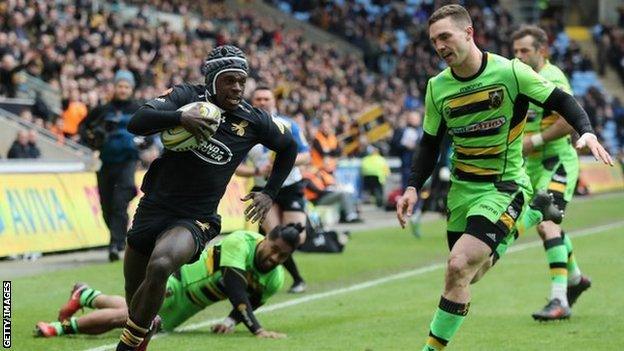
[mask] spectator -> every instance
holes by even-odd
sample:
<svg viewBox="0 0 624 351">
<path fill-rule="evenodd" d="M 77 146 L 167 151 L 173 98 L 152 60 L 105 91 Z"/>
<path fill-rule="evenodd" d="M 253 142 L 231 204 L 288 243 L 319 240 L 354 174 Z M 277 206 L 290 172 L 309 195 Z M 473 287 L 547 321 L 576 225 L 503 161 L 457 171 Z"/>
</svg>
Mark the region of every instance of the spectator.
<svg viewBox="0 0 624 351">
<path fill-rule="evenodd" d="M 361 162 L 361 171 L 363 183 L 362 190 L 367 192 L 373 195 L 376 201 L 376 206 L 382 208 L 384 203 L 383 198 L 384 193 L 383 189 L 387 176 L 391 173 L 386 159 L 382 156 L 381 157 L 379 150 L 373 146 L 369 146 L 369 155 L 365 156 Z"/>
<path fill-rule="evenodd" d="M 78 126 L 87 115 L 88 111 L 86 105 L 80 101 L 80 96 L 79 91 L 76 89 L 71 92 L 69 100 L 66 103 L 66 107 L 62 113 L 61 117 L 63 120 L 63 132 L 66 137 L 76 140 L 78 139 Z"/>
<path fill-rule="evenodd" d="M 413 156 L 416 151 L 423 134 L 421 123 L 421 114 L 416 111 L 410 111 L 406 113 L 405 126 L 395 129 L 391 142 L 391 146 L 394 154 L 400 158 L 401 162 L 401 170 L 402 188 L 405 189 L 408 181 Z"/>
<path fill-rule="evenodd" d="M 341 154 L 341 150 L 338 143 L 330 118 L 326 115 L 322 120 L 320 128 L 316 134 L 312 144 L 311 157 L 312 157 L 311 162 L 313 167 L 324 170 L 331 174 L 334 172 L 337 166 L 337 161 Z"/>
<path fill-rule="evenodd" d="M 114 94 L 112 99 L 109 103 L 96 107 L 89 115 L 80 126 L 81 134 L 86 142 L 92 147 L 100 151 L 101 167 L 97 174 L 98 189 L 103 216 L 111 235 L 109 247 L 109 258 L 111 262 L 119 260 L 119 252 L 125 249 L 125 238 L 129 220 L 127 209 L 129 203 L 137 194 L 134 178 L 139 156 L 138 148 L 134 141 L 134 135 L 127 131 L 127 125 L 135 111 L 140 107 L 132 97 L 135 84 L 134 74 L 126 70 L 121 70 L 116 73 L 114 80 Z"/>
<path fill-rule="evenodd" d="M 32 129 L 28 131 L 28 153 L 29 157 L 27 158 L 40 158 L 41 154 L 40 150 L 37 144 L 37 133 L 36 131 Z"/>
<path fill-rule="evenodd" d="M 306 199 L 311 202 L 316 206 L 322 205 L 325 206 L 337 206 L 340 218 L 340 222 L 345 223 L 353 223 L 362 222 L 359 216 L 356 202 L 352 194 L 337 189 L 335 179 L 331 173 L 323 169 L 317 169 L 312 166 L 303 173 L 305 187 L 304 192 Z"/>
<path fill-rule="evenodd" d="M 8 159 L 21 159 L 40 158 L 40 152 L 36 144 L 36 135 L 34 131 L 19 130 L 17 134 L 16 138 L 9 150 L 7 156 Z"/>
<path fill-rule="evenodd" d="M 0 95 L 4 95 L 8 97 L 12 98 L 16 97 L 17 93 L 17 73 L 21 71 L 25 66 L 17 63 L 14 57 L 10 54 L 5 54 L 2 58 L 0 65 Z"/>
</svg>

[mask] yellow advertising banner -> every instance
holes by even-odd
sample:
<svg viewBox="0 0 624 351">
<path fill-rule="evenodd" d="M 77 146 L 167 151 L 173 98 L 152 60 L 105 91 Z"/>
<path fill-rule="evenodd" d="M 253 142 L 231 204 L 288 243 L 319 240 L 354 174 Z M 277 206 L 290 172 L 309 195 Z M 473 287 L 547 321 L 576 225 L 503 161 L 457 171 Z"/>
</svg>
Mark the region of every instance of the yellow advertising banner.
<svg viewBox="0 0 624 351">
<path fill-rule="evenodd" d="M 580 167 L 579 184 L 586 187 L 590 194 L 624 190 L 624 174 L 622 169 L 622 165 L 616 162 L 615 166 L 611 167 L 600 162 L 595 161 L 593 158 L 580 158 Z"/>
<path fill-rule="evenodd" d="M 49 252 L 101 246 L 107 245 L 109 241 L 109 233 L 102 216 L 95 173 L 68 173 L 66 174 L 0 174 L 0 257 L 31 252 Z M 244 219 L 243 212 L 246 205 L 239 200 L 245 196 L 250 187 L 248 179 L 234 177 L 228 187 L 219 207 L 219 212 L 222 217 L 222 232 L 229 232 L 240 229 L 254 229 Z M 132 219 L 141 194 L 131 202 L 128 210 Z M 142 180 L 144 172 L 136 172 L 136 182 L 138 188 Z"/>
</svg>

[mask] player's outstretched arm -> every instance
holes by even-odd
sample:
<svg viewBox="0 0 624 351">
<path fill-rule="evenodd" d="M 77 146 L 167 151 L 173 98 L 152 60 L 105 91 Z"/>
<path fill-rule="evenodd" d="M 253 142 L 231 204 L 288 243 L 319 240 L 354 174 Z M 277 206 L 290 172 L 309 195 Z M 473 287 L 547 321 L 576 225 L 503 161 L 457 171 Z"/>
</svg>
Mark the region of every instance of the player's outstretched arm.
<svg viewBox="0 0 624 351">
<path fill-rule="evenodd" d="M 578 103 L 574 97 L 558 88 L 555 88 L 543 105 L 546 108 L 558 112 L 576 131 L 580 136 L 575 148 L 581 149 L 587 146 L 596 159 L 612 166 L 614 165 L 613 161 L 610 155 L 598 141 L 591 126 L 588 115 Z"/>
<path fill-rule="evenodd" d="M 283 334 L 264 330 L 253 313 L 254 308 L 250 300 L 246 291 L 247 286 L 244 271 L 233 267 L 223 267 L 223 275 L 225 292 L 234 308 L 233 314 L 230 314 L 230 317 L 235 316 L 234 320 L 238 320 L 244 324 L 248 329 L 252 333 L 258 337 L 263 338 L 282 338 L 286 336 Z"/>
</svg>

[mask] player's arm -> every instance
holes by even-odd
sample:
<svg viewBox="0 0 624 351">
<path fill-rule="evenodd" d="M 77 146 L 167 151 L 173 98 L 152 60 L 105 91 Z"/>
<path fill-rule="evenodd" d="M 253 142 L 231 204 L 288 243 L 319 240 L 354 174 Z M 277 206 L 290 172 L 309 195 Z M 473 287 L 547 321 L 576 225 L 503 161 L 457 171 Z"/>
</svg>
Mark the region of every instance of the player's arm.
<svg viewBox="0 0 624 351">
<path fill-rule="evenodd" d="M 238 268 L 232 267 L 222 267 L 223 273 L 224 291 L 233 306 L 233 310 L 229 317 L 233 319 L 236 322 L 242 322 L 252 334 L 258 334 L 263 330 L 253 311 L 254 311 L 254 307 L 247 293 L 247 283 L 244 271 Z"/>
<path fill-rule="evenodd" d="M 146 136 L 152 134 L 181 125 L 181 120 L 182 112 L 176 110 L 180 107 L 190 102 L 189 96 L 190 92 L 181 86 L 176 86 L 170 91 L 158 97 L 147 102 L 136 111 L 129 123 L 127 128 L 130 133 Z"/>
<path fill-rule="evenodd" d="M 277 293 L 282 288 L 284 279 L 283 272 L 279 267 L 270 273 L 271 275 L 265 286 L 261 289 L 252 291 L 249 296 L 249 300 L 254 311 L 258 308 L 266 303 L 270 297 Z M 239 311 L 235 307 L 223 321 L 212 326 L 211 330 L 215 333 L 228 333 L 232 332 L 237 324 L 243 321 L 243 317 Z M 285 334 L 268 331 L 264 331 L 255 335 L 258 337 L 265 338 L 280 338 L 287 336 Z"/>
<path fill-rule="evenodd" d="M 525 136 L 523 142 L 523 153 L 526 155 L 531 153 L 535 148 L 545 144 L 553 140 L 556 140 L 560 138 L 568 135 L 574 132 L 574 128 L 567 123 L 558 113 L 552 112 L 557 115 L 557 119 L 555 122 L 540 133 L 537 133 Z"/>
<path fill-rule="evenodd" d="M 531 153 L 534 147 L 538 147 L 544 144 L 568 135 L 574 132 L 574 130 L 557 112 L 552 112 L 557 118 L 553 124 L 540 133 L 536 133 L 525 137 L 523 144 L 523 151 L 525 155 Z M 572 91 L 568 81 L 561 72 L 561 76 L 551 80 L 555 85 L 571 95 Z"/>
<path fill-rule="evenodd" d="M 256 112 L 260 114 L 260 120 L 258 134 L 260 138 L 259 142 L 276 153 L 272 168 L 266 184 L 262 191 L 258 192 L 251 192 L 240 200 L 245 201 L 252 200 L 252 202 L 244 211 L 245 219 L 253 223 L 263 221 L 266 215 L 271 208 L 279 190 L 293 167 L 297 154 L 297 145 L 290 132 L 283 123 L 272 118 L 266 112 L 256 109 Z"/>
<path fill-rule="evenodd" d="M 568 135 L 572 133 L 575 130 L 562 117 L 558 115 L 556 122 L 550 126 L 541 133 L 543 139 L 545 143 L 550 141 L 555 140 Z"/>
<path fill-rule="evenodd" d="M 185 85 L 180 85 L 175 87 L 167 93 L 155 99 L 149 101 L 137 110 L 130 121 L 127 128 L 129 132 L 138 135 L 145 136 L 178 126 L 182 126 L 198 140 L 202 140 L 207 138 L 201 129 L 212 129 L 211 123 L 215 123 L 203 117 L 199 111 L 200 105 L 197 105 L 193 108 L 183 112 L 176 109 L 193 102 L 195 95 L 191 86 Z"/>
<path fill-rule="evenodd" d="M 267 168 L 269 167 L 263 167 L 261 168 L 253 165 L 242 163 L 236 168 L 235 173 L 236 175 L 242 177 L 253 177 L 266 175 L 265 173 Z"/>
<path fill-rule="evenodd" d="M 263 192 L 267 194 L 274 200 L 284 181 L 292 169 L 297 155 L 298 146 L 288 128 L 281 122 L 265 114 L 265 119 L 261 143 L 268 148 L 274 151 L 276 154 L 272 169 Z"/>
<path fill-rule="evenodd" d="M 292 121 L 291 124 L 291 132 L 297 144 L 297 154 L 294 166 L 308 165 L 311 161 L 310 148 L 300 128 L 296 122 Z"/>
<path fill-rule="evenodd" d="M 233 332 L 236 325 L 240 323 L 243 319 L 240 313 L 234 308 L 233 308 L 227 317 L 225 317 L 221 322 L 214 324 L 211 328 L 211 332 L 219 334 L 225 334 Z M 258 296 L 252 295 L 250 299 L 251 304 L 254 311 L 262 305 Z"/>
<path fill-rule="evenodd" d="M 417 201 L 418 197 L 418 193 L 433 171 L 439 156 L 441 142 L 446 131 L 446 126 L 443 118 L 433 100 L 433 84 L 430 80 L 428 84 L 425 100 L 425 107 L 426 111 L 423 126 L 424 132 L 421 140 L 419 149 L 414 156 L 407 187 L 403 195 L 397 203 L 397 217 L 401 226 L 404 227 L 408 217 L 412 214 L 413 208 Z"/>
<path fill-rule="evenodd" d="M 590 149 L 595 158 L 601 160 L 607 164 L 613 165 L 613 161 L 608 153 L 597 140 L 591 125 L 588 115 L 578 103 L 574 97 L 556 86 L 535 72 L 528 66 L 522 63 L 518 60 L 514 60 L 512 65 L 518 86 L 519 92 L 527 97 L 535 104 L 549 110 L 556 111 L 581 136 L 577 143 L 576 147 L 580 149 L 586 146 Z"/>
</svg>

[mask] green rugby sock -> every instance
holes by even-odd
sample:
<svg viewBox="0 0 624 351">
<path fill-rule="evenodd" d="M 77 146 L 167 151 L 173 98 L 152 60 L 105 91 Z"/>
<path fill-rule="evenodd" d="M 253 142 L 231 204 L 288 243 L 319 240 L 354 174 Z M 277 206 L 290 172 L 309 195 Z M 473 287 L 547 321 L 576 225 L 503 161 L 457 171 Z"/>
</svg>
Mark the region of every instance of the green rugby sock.
<svg viewBox="0 0 624 351">
<path fill-rule="evenodd" d="M 425 345 L 422 350 L 425 351 L 438 351 L 443 350 L 459 328 L 464 320 L 469 308 L 469 303 L 465 304 L 458 303 L 448 300 L 442 296 L 438 307 L 435 313 L 432 321 L 430 325 L 430 333 Z"/>
<path fill-rule="evenodd" d="M 57 333 L 58 336 L 63 335 L 74 334 L 78 333 L 77 321 L 77 317 L 71 317 L 70 320 L 62 321 L 64 322 L 54 321 L 49 324 L 51 325 L 56 329 Z"/>
<path fill-rule="evenodd" d="M 557 298 L 565 305 L 567 305 L 567 299 L 566 295 L 567 287 L 567 251 L 565 246 L 561 237 L 549 239 L 543 243 L 550 269 L 551 283 L 551 299 Z"/>
<path fill-rule="evenodd" d="M 96 297 L 102 294 L 101 291 L 91 288 L 86 288 L 81 292 L 80 297 L 80 305 L 84 307 L 95 308 L 92 304 Z"/>
<path fill-rule="evenodd" d="M 581 272 L 573 253 L 573 247 L 571 239 L 562 231 L 562 235 L 563 241 L 567 251 L 567 259 L 568 281 L 568 285 L 575 285 L 579 283 L 581 279 Z"/>
<path fill-rule="evenodd" d="M 527 207 L 522 213 L 520 217 L 516 223 L 516 228 L 519 236 L 521 236 L 529 229 L 537 225 L 543 220 L 543 216 L 541 212 L 537 210 L 530 207 Z"/>
</svg>

